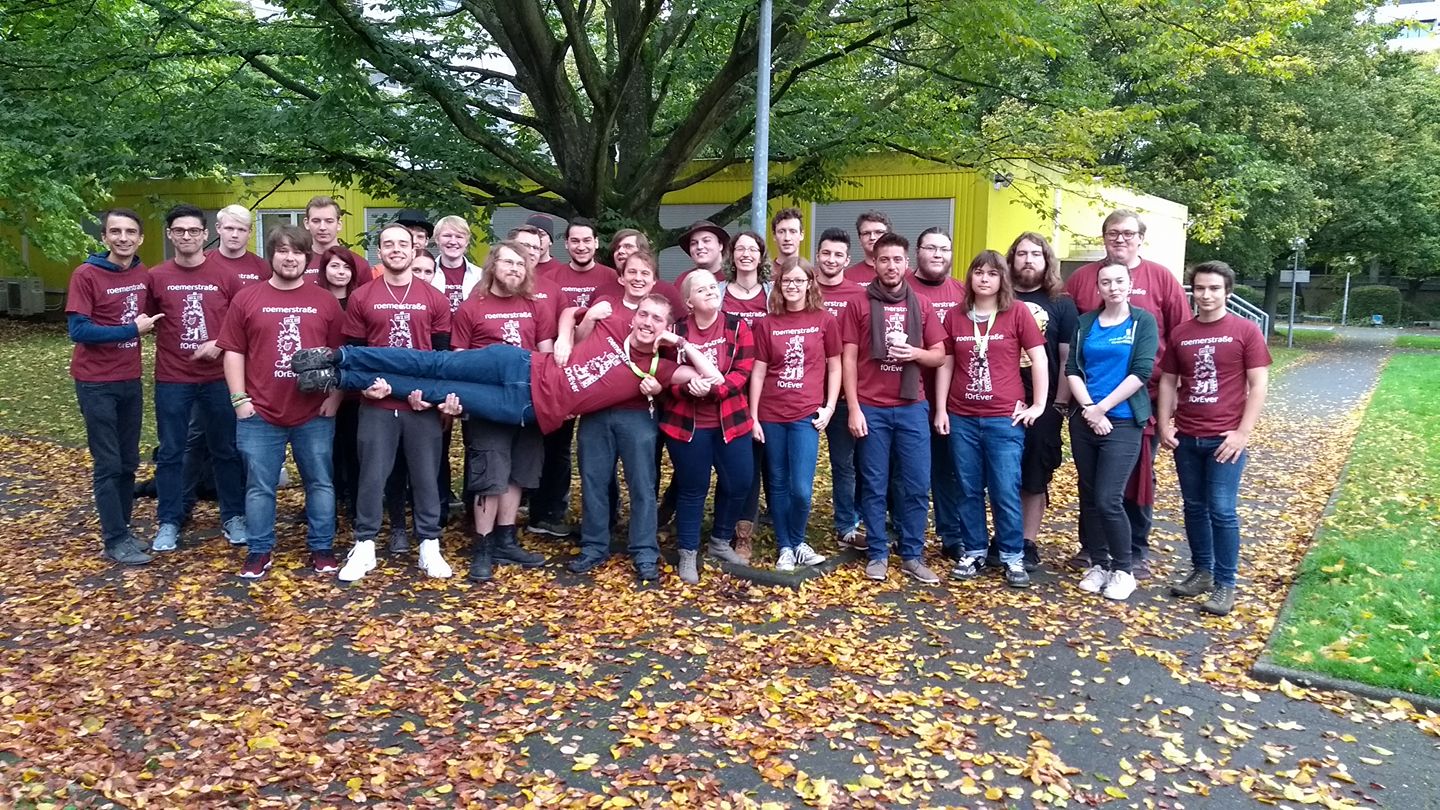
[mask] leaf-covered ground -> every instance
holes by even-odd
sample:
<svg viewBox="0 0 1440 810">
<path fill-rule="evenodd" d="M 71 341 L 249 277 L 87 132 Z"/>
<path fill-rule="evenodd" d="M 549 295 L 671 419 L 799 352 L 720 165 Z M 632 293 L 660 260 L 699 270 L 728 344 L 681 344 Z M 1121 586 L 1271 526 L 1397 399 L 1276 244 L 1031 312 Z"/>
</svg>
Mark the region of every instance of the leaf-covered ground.
<svg viewBox="0 0 1440 810">
<path fill-rule="evenodd" d="M 1305 561 L 1287 619 L 1271 649 L 1278 663 L 1440 698 L 1440 566 L 1440 400 L 1440 353 L 1396 354 L 1387 365 L 1363 419 L 1341 494 L 1312 554 Z"/>
<path fill-rule="evenodd" d="M 637 591 L 624 560 L 612 561 L 592 579 L 571 577 L 552 567 L 526 572 L 505 568 L 490 587 L 424 580 L 411 563 L 389 563 L 351 589 L 303 569 L 297 490 L 284 493 L 280 552 L 272 575 L 252 586 L 234 578 L 241 558 L 218 538 L 198 540 L 148 567 L 118 572 L 97 557 L 85 454 L 47 443 L 0 435 L 0 791 L 0 804 L 164 806 L 794 806 L 1233 807 L 1254 804 L 1417 808 L 1434 805 L 1440 719 L 1409 707 L 1259 683 L 1246 673 L 1263 644 L 1350 445 L 1377 363 L 1376 355 L 1327 351 L 1294 366 L 1280 380 L 1249 471 L 1240 606 L 1229 618 L 1203 618 L 1191 604 L 1171 600 L 1158 579 L 1121 606 L 1081 593 L 1072 574 L 1043 574 L 1029 591 L 1006 590 L 998 579 L 924 587 L 897 578 L 877 587 L 850 568 L 794 591 L 757 588 L 711 573 L 694 589 L 669 576 L 659 590 Z M 1163 462 L 1158 542 L 1167 574 L 1184 559 L 1173 473 Z M 1058 505 L 1043 543 L 1052 568 L 1072 550 L 1073 484 L 1067 471 L 1056 484 Z M 462 539 L 451 535 L 446 542 L 453 561 Z"/>
</svg>

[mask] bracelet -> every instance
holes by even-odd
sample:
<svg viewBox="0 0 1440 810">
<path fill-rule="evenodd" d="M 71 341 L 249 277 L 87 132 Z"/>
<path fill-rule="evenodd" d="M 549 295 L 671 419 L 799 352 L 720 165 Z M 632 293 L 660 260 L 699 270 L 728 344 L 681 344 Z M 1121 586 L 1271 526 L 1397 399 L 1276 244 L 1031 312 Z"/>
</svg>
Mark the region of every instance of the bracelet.
<svg viewBox="0 0 1440 810">
<path fill-rule="evenodd" d="M 252 400 L 248 398 L 232 403 L 232 408 L 237 409 L 243 405 L 248 404 L 252 402 Z"/>
<path fill-rule="evenodd" d="M 235 393 L 230 395 L 230 400 L 232 404 L 244 400 L 251 399 L 247 392 L 241 392 Z"/>
</svg>

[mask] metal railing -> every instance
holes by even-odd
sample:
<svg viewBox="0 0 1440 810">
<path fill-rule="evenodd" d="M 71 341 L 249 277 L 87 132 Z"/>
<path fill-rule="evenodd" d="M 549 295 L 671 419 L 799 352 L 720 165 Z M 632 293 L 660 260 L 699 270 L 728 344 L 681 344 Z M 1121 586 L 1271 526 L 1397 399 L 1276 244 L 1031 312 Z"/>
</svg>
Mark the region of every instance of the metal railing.
<svg viewBox="0 0 1440 810">
<path fill-rule="evenodd" d="M 1227 298 L 1227 310 L 1236 315 L 1255 322 L 1260 329 L 1262 334 L 1268 336 L 1270 332 L 1270 317 L 1262 308 L 1258 307 L 1233 292 Z M 1193 311 L 1193 294 L 1190 285 L 1183 285 L 1188 301 Z"/>
</svg>

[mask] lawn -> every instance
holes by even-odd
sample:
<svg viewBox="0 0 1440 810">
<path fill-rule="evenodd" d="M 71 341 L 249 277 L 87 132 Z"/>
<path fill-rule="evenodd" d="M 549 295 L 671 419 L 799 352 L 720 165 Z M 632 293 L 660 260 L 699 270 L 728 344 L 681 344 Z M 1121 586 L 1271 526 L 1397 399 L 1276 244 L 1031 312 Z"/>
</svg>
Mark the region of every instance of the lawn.
<svg viewBox="0 0 1440 810">
<path fill-rule="evenodd" d="M 1401 348 L 1421 349 L 1440 350 L 1440 335 L 1430 334 L 1409 334 L 1398 336 L 1395 342 L 1396 347 Z"/>
<path fill-rule="evenodd" d="M 1323 345 L 1335 342 L 1338 338 L 1338 333 L 1332 328 L 1313 328 L 1297 327 L 1294 331 L 1294 344 L 1299 345 Z M 1283 346 L 1287 335 L 1287 327 L 1282 325 L 1276 327 L 1277 338 Z"/>
<path fill-rule="evenodd" d="M 1301 568 L 1284 624 L 1272 640 L 1271 653 L 1278 664 L 1427 695 L 1440 695 L 1440 531 L 1440 400 L 1431 394 L 1440 389 L 1440 356 L 1396 355 L 1384 371 L 1358 433 L 1337 505 Z"/>
</svg>

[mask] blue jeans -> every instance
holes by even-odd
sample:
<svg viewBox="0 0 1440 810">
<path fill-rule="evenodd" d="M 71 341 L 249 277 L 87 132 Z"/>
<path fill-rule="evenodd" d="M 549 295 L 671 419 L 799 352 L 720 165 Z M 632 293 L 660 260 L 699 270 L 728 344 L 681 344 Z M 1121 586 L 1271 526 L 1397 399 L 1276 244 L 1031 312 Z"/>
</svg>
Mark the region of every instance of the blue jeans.
<svg viewBox="0 0 1440 810">
<path fill-rule="evenodd" d="M 813 495 L 813 489 L 818 453 L 819 434 L 808 417 L 791 423 L 762 422 L 765 439 L 765 463 L 768 470 L 771 491 L 770 512 L 779 548 L 792 549 L 805 542 Z"/>
<path fill-rule="evenodd" d="M 610 547 L 610 518 L 609 487 L 615 474 L 617 461 L 623 463 L 626 483 L 630 495 L 629 553 L 636 566 L 656 564 L 659 554 L 657 535 L 657 492 L 655 455 L 658 439 L 658 427 L 648 411 L 611 408 L 582 416 L 578 428 L 579 464 L 582 486 L 581 557 L 608 556 Z"/>
<path fill-rule="evenodd" d="M 1219 463 L 1213 455 L 1223 442 L 1223 437 L 1195 437 L 1179 434 L 1174 456 L 1183 502 L 1185 531 L 1194 570 L 1212 572 L 1217 586 L 1234 587 L 1237 572 L 1240 540 L 1237 506 L 1240 483 L 1248 458 L 1248 451 L 1242 452 L 1235 462 Z"/>
<path fill-rule="evenodd" d="M 826 428 L 829 460 L 832 468 L 832 499 L 834 526 L 836 533 L 843 535 L 858 528 L 860 524 L 860 517 L 857 507 L 856 440 L 850 433 L 848 427 L 848 406 L 842 397 L 838 402 L 836 410 Z"/>
<path fill-rule="evenodd" d="M 678 545 L 683 550 L 698 550 L 705 502 L 710 486 L 712 467 L 718 480 L 712 525 L 712 536 L 727 540 L 733 538 L 735 525 L 741 516 L 754 474 L 752 440 L 748 434 L 729 442 L 724 441 L 723 428 L 695 429 L 690 442 L 666 439 L 672 462 L 676 494 L 675 515 Z"/>
<path fill-rule="evenodd" d="M 105 546 L 109 548 L 129 537 L 133 505 L 135 473 L 139 463 L 139 441 L 143 411 L 143 388 L 139 378 L 132 380 L 99 383 L 75 382 L 77 401 L 86 427 L 87 443 L 93 461 L 92 492 Z"/>
<path fill-rule="evenodd" d="M 411 390 L 420 390 L 425 401 L 439 403 L 450 393 L 458 395 L 465 413 L 481 413 L 487 420 L 521 427 L 535 421 L 531 395 L 531 352 L 513 346 L 497 344 L 474 350 L 444 352 L 347 346 L 340 349 L 340 388 L 348 390 L 362 390 L 369 387 L 377 377 L 382 377 L 391 385 L 393 398 L 405 399 Z"/>
<path fill-rule="evenodd" d="M 292 450 L 304 487 L 307 524 L 307 546 L 312 551 L 329 551 L 333 545 L 336 513 L 332 479 L 332 449 L 335 418 L 318 416 L 302 424 L 289 428 L 272 425 L 257 415 L 236 421 L 237 446 L 246 466 L 247 476 L 245 513 L 250 553 L 271 553 L 275 544 L 276 492 L 287 443 Z"/>
<path fill-rule="evenodd" d="M 899 546 L 902 560 L 918 559 L 922 556 L 929 508 L 930 432 L 928 403 L 922 400 L 912 404 L 894 407 L 861 406 L 868 425 L 868 435 L 858 441 L 858 457 L 861 509 L 867 529 L 868 557 L 872 560 L 888 558 L 889 553 L 886 528 L 886 504 L 890 481 L 892 457 L 896 463 L 896 476 L 899 486 L 894 506 L 896 522 L 900 531 Z"/>
<path fill-rule="evenodd" d="M 195 472 L 186 468 L 186 448 L 192 413 L 203 430 L 214 477 L 222 521 L 244 514 L 244 480 L 235 443 L 235 419 L 226 383 L 222 380 L 205 383 L 186 383 L 156 382 L 154 388 L 155 415 L 159 449 L 156 459 L 157 518 L 160 524 L 182 525 L 185 513 L 184 492 L 186 479 Z"/>
<path fill-rule="evenodd" d="M 996 542 L 1002 563 L 1021 562 L 1024 542 L 1020 490 L 1021 468 L 1025 439 L 1025 428 L 1012 424 L 1009 417 L 980 417 L 960 416 L 952 413 L 950 417 L 950 445 L 952 462 L 958 470 L 960 526 L 964 552 L 968 555 L 984 555 L 988 547 L 985 498 L 988 489 Z"/>
<path fill-rule="evenodd" d="M 945 550 L 953 554 L 962 550 L 964 539 L 962 534 L 961 487 L 957 471 L 957 462 L 952 450 L 952 438 L 931 432 L 931 467 L 930 474 L 935 530 Z"/>
</svg>

